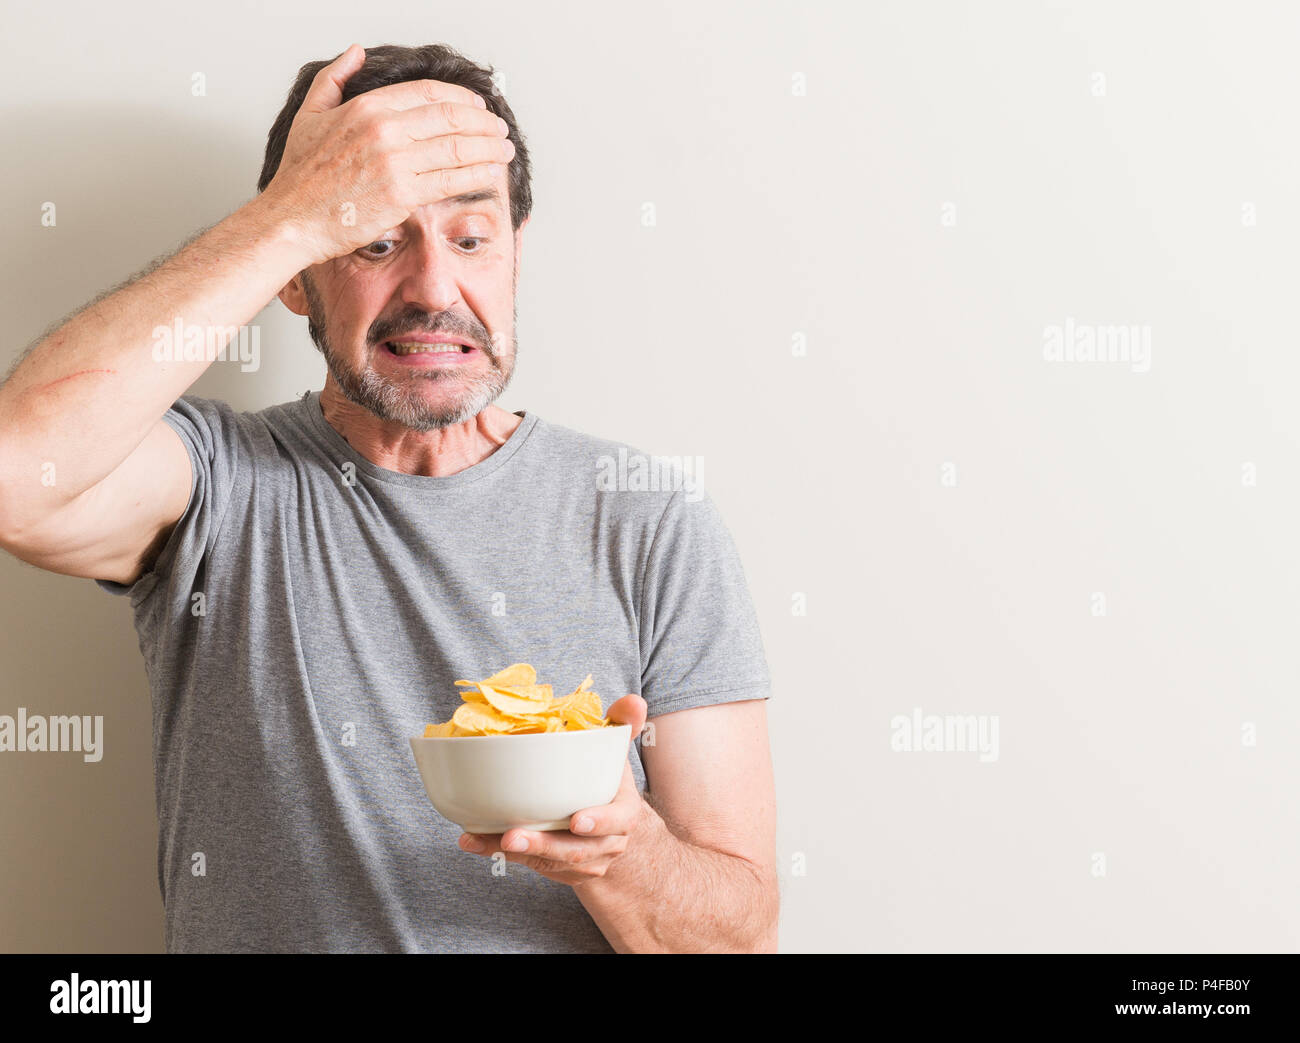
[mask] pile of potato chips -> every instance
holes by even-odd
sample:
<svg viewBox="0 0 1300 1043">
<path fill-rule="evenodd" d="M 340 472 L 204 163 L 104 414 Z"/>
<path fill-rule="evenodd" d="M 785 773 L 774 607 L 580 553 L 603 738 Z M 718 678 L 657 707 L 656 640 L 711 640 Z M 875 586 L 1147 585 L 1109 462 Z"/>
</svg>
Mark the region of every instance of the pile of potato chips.
<svg viewBox="0 0 1300 1043">
<path fill-rule="evenodd" d="M 482 681 L 457 680 L 455 684 L 463 687 L 461 694 L 464 701 L 450 720 L 442 724 L 425 726 L 424 738 L 538 733 L 592 729 L 611 726 L 604 716 L 600 697 L 590 689 L 593 680 L 590 675 L 569 695 L 554 699 L 550 684 L 537 684 L 536 670 L 530 664 L 515 664 Z"/>
</svg>

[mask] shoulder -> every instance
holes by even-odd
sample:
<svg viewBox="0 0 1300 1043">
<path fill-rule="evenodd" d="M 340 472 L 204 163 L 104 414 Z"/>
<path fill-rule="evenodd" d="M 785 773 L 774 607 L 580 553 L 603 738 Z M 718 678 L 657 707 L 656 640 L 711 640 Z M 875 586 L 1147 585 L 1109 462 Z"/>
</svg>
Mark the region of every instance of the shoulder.
<svg viewBox="0 0 1300 1043">
<path fill-rule="evenodd" d="M 202 425 L 214 430 L 225 427 L 255 428 L 281 425 L 300 410 L 300 402 L 280 403 L 257 410 L 241 410 L 224 400 L 187 393 L 176 400 L 167 412 L 174 413 L 196 425 Z"/>
<path fill-rule="evenodd" d="M 639 452 L 635 447 L 615 439 L 583 431 L 544 419 L 534 414 L 528 414 L 535 418 L 537 432 L 550 450 L 569 459 L 594 460 L 606 455 L 614 454 L 621 450 L 634 453 Z"/>
<path fill-rule="evenodd" d="M 284 436 L 307 425 L 300 401 L 281 403 L 255 410 L 238 409 L 225 400 L 187 393 L 177 399 L 164 415 L 163 420 L 179 433 L 186 442 L 209 459 L 228 458 L 232 464 L 237 460 L 251 462 L 282 455 L 283 442 L 295 440 Z"/>
<path fill-rule="evenodd" d="M 656 454 L 624 441 L 585 432 L 538 419 L 539 448 L 547 460 L 577 476 L 585 478 L 596 492 L 608 494 L 638 494 L 626 498 L 631 501 L 658 505 L 661 512 L 677 492 L 681 499 L 691 502 L 703 499 L 703 461 L 701 457 Z"/>
</svg>

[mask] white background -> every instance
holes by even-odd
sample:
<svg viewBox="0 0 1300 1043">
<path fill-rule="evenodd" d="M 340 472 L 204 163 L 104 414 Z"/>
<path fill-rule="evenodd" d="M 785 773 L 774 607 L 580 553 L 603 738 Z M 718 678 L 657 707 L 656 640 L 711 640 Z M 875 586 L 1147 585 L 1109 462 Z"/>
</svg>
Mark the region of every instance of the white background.
<svg viewBox="0 0 1300 1043">
<path fill-rule="evenodd" d="M 357 43 L 446 43 L 498 71 L 533 154 L 535 204 L 519 280 L 520 369 L 500 404 L 656 453 L 695 455 L 741 549 L 775 681 L 769 716 L 778 789 L 783 951 L 1278 951 L 1300 944 L 1296 630 L 1300 608 L 1296 290 L 1300 253 L 1297 8 L 1283 3 L 369 3 L 22 5 L 6 0 L 0 82 L 6 161 L 0 168 L 2 364 L 62 316 L 252 198 L 267 131 L 299 66 Z M 0 712 L 105 714 L 105 756 L 0 753 L 0 950 L 162 951 L 148 689 L 128 607 L 85 581 L 46 573 L 0 557 Z M 274 301 L 262 315 L 262 370 L 215 364 L 191 390 L 254 410 L 322 386 L 325 369 L 300 320 Z M 1074 322 L 1149 326 L 1151 367 L 1044 361 L 1044 328 Z M 998 715 L 1000 756 L 890 750 L 892 716 L 924 713 Z M 58 203 L 58 228 L 40 227 L 44 201 Z"/>
</svg>

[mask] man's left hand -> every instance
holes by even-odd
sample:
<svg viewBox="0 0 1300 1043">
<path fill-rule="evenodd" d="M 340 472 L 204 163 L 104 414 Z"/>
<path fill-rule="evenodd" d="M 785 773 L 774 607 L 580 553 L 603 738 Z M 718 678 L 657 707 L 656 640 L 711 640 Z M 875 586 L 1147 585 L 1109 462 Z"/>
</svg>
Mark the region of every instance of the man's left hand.
<svg viewBox="0 0 1300 1043">
<path fill-rule="evenodd" d="M 622 781 L 613 802 L 603 806 L 580 810 L 571 817 L 569 831 L 535 831 L 512 829 L 502 834 L 462 834 L 459 843 L 462 849 L 489 858 L 497 851 L 502 851 L 508 861 L 525 865 L 553 880 L 570 885 L 580 885 L 604 876 L 610 866 L 626 849 L 644 822 L 648 808 L 636 787 L 630 764 L 625 761 Z M 640 695 L 630 694 L 611 705 L 606 715 L 611 722 L 630 725 L 630 737 L 633 742 L 644 727 L 648 707 Z"/>
</svg>

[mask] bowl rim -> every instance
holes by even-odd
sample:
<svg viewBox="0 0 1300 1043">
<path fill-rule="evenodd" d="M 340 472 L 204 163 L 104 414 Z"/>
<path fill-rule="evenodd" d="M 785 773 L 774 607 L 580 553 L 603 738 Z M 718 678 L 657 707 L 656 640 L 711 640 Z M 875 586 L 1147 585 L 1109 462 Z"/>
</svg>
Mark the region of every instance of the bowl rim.
<svg viewBox="0 0 1300 1043">
<path fill-rule="evenodd" d="M 425 736 L 421 735 L 409 737 L 412 743 L 435 743 L 451 741 L 480 740 L 508 738 L 517 740 L 522 739 L 550 739 L 557 736 L 572 736 L 618 732 L 630 733 L 630 725 L 625 723 L 598 728 L 565 731 L 495 735 L 449 736 Z"/>
</svg>

